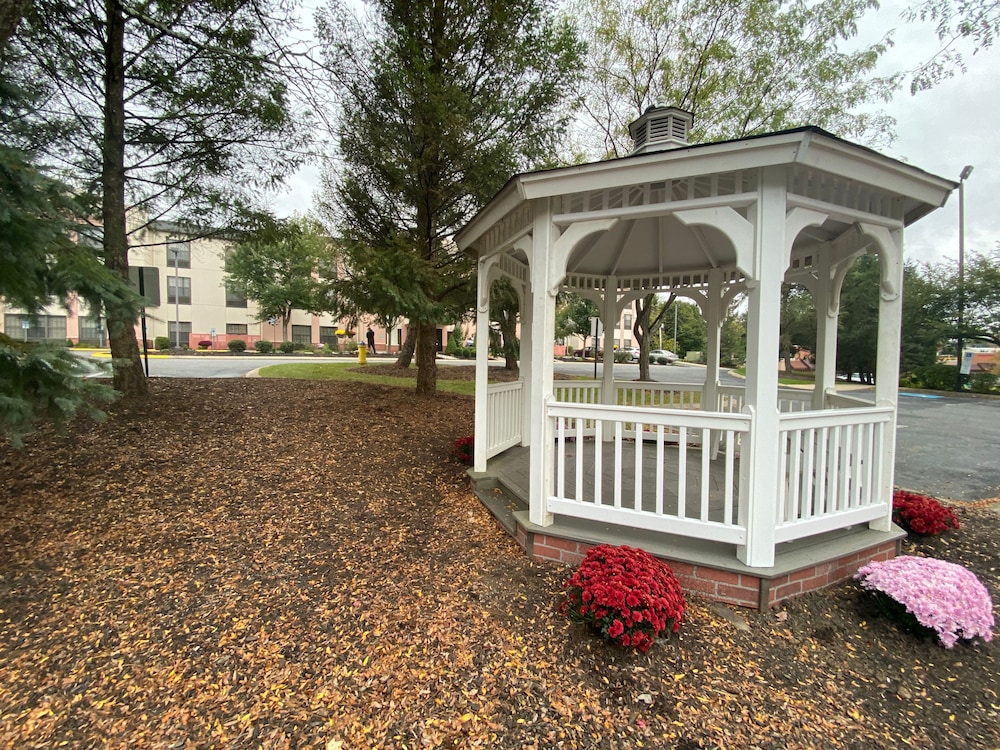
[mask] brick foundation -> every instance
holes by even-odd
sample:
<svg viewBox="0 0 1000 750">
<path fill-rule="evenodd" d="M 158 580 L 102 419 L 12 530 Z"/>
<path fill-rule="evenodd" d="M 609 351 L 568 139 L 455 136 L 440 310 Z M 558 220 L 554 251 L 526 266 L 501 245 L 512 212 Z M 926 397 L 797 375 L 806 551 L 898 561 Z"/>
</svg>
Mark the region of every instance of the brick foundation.
<svg viewBox="0 0 1000 750">
<path fill-rule="evenodd" d="M 767 577 L 664 558 L 685 591 L 715 601 L 756 609 L 772 607 L 787 599 L 848 580 L 862 566 L 872 560 L 884 561 L 895 557 L 898 552 L 898 542 L 892 541 L 782 575 Z M 529 533 L 519 525 L 517 532 L 517 542 L 535 559 L 553 561 L 575 566 L 579 564 L 593 544 L 546 534 Z"/>
</svg>

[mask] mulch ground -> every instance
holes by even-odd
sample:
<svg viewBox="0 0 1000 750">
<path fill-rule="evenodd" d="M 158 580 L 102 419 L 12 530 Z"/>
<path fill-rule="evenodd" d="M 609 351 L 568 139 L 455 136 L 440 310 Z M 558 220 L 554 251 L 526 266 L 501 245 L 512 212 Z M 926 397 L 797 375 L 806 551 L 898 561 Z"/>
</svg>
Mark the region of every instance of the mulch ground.
<svg viewBox="0 0 1000 750">
<path fill-rule="evenodd" d="M 768 613 L 737 611 L 691 597 L 682 631 L 644 655 L 616 650 L 557 614 L 567 567 L 529 561 L 471 494 L 463 467 L 450 457 L 451 441 L 473 431 L 472 399 L 454 396 L 417 399 L 406 389 L 330 382 L 154 379 L 148 402 L 116 405 L 105 424 L 77 423 L 67 438 L 40 431 L 21 452 L 0 445 L 0 747 L 252 748 L 798 748 L 1000 748 L 1000 670 L 996 644 L 960 645 L 951 651 L 899 630 L 868 608 L 855 586 L 847 584 L 806 596 Z M 909 540 L 906 551 L 965 563 L 999 599 L 997 515 L 982 506 L 958 509 L 963 529 L 934 540 Z"/>
</svg>

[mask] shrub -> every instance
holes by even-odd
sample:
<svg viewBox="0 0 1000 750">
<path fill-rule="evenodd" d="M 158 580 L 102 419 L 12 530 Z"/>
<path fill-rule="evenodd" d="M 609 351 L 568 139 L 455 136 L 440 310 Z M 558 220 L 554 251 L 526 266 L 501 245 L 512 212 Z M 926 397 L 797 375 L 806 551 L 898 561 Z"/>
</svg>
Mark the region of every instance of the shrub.
<svg viewBox="0 0 1000 750">
<path fill-rule="evenodd" d="M 154 340 L 154 345 L 155 349 L 160 350 L 168 350 L 171 346 L 171 341 L 169 337 L 165 336 L 157 336 Z"/>
<path fill-rule="evenodd" d="M 279 351 L 286 354 L 289 354 L 295 351 L 296 346 L 293 342 L 287 341 L 283 341 L 278 347 Z"/>
<path fill-rule="evenodd" d="M 644 550 L 623 546 L 597 545 L 590 550 L 576 572 L 564 584 L 568 597 L 560 610 L 572 621 L 589 625 L 606 639 L 621 646 L 635 648 L 642 653 L 647 652 L 661 634 L 669 630 L 676 633 L 682 624 L 685 602 L 679 583 L 668 566 Z"/>
<path fill-rule="evenodd" d="M 200 340 L 197 345 L 199 350 L 209 350 L 212 346 L 212 340 Z"/>
<path fill-rule="evenodd" d="M 916 373 L 916 377 L 920 382 L 924 388 L 935 390 L 945 390 L 949 391 L 954 389 L 958 372 L 956 366 L 940 364 L 935 364 L 930 366 L 923 368 Z"/>
<path fill-rule="evenodd" d="M 457 439 L 453 444 L 452 455 L 456 457 L 465 464 L 472 464 L 474 461 L 474 436 L 468 436 Z"/>
<path fill-rule="evenodd" d="M 247 346 L 245 341 L 241 339 L 232 339 L 227 344 L 228 349 L 232 352 L 243 352 L 246 350 Z"/>
<path fill-rule="evenodd" d="M 959 565 L 935 559 L 910 556 L 900 556 L 884 562 L 872 562 L 858 570 L 855 576 L 864 590 L 871 592 L 876 601 L 886 613 L 911 630 L 935 633 L 944 647 L 952 648 L 959 639 L 970 640 L 980 636 L 986 642 L 991 641 L 994 622 L 990 594 L 974 573 Z"/>
<path fill-rule="evenodd" d="M 975 393 L 980 393 L 985 394 L 995 392 L 1000 384 L 1000 375 L 990 372 L 977 372 L 970 377 L 970 390 Z"/>
<path fill-rule="evenodd" d="M 942 505 L 936 500 L 927 496 L 902 490 L 895 490 L 893 496 L 893 521 L 909 532 L 925 535 L 934 535 L 946 532 L 949 528 L 958 529 L 960 525 L 955 513 Z"/>
<path fill-rule="evenodd" d="M 259 340 L 253 345 L 257 352 L 262 353 L 271 353 L 274 349 L 272 341 Z"/>
</svg>

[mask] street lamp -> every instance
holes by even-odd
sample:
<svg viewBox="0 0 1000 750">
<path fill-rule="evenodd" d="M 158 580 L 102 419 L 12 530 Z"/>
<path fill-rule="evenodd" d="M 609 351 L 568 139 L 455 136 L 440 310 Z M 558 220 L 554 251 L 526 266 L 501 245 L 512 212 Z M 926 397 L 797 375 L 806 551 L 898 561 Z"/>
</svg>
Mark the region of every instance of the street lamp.
<svg viewBox="0 0 1000 750">
<path fill-rule="evenodd" d="M 963 379 L 962 369 L 964 340 L 963 339 L 965 298 L 964 275 L 964 183 L 973 172 L 973 165 L 966 165 L 960 173 L 959 192 L 959 244 L 958 267 L 959 276 L 958 287 L 958 304 L 957 369 L 955 391 L 961 391 Z"/>
</svg>

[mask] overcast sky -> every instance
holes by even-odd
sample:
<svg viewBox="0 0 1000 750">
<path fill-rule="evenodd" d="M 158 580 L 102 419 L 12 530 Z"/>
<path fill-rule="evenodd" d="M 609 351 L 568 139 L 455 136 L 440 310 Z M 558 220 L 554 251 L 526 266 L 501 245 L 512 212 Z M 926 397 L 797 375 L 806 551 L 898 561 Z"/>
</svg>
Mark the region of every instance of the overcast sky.
<svg viewBox="0 0 1000 750">
<path fill-rule="evenodd" d="M 934 174 L 957 181 L 965 164 L 975 168 L 965 187 L 965 251 L 990 249 L 1000 242 L 1000 86 L 1000 46 L 974 54 L 962 48 L 968 71 L 939 84 L 933 89 L 913 96 L 903 90 L 883 109 L 896 118 L 897 141 L 882 152 Z M 894 27 L 896 45 L 884 58 L 882 73 L 904 70 L 934 53 L 940 46 L 929 25 L 904 24 L 898 15 L 906 4 L 900 0 L 886 0 L 878 12 L 870 15 L 859 36 L 864 42 L 875 41 Z M 957 189 L 943 207 L 911 226 L 905 235 L 906 257 L 922 261 L 937 261 L 958 256 L 958 193 Z M 271 206 L 280 216 L 306 212 L 312 207 L 312 196 L 318 185 L 318 169 L 308 166 L 288 179 L 289 191 L 276 197 Z"/>
</svg>

